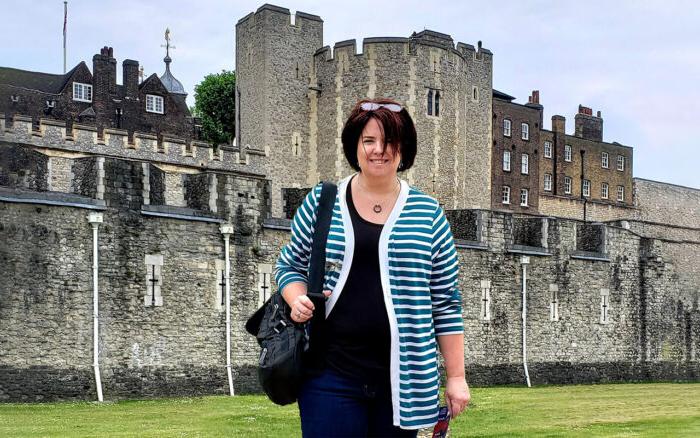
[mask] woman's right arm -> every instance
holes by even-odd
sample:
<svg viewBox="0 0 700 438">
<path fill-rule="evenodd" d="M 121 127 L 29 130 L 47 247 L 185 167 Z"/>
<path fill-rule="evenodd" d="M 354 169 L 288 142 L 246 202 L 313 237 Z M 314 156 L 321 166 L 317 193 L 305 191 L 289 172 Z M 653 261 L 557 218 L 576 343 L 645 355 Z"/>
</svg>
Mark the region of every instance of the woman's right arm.
<svg viewBox="0 0 700 438">
<path fill-rule="evenodd" d="M 318 201 L 320 195 L 321 185 L 319 184 L 309 192 L 295 214 L 292 222 L 290 242 L 283 248 L 276 263 L 275 278 L 280 292 L 287 303 L 294 309 L 294 304 L 301 299 L 310 302 L 306 296 L 308 280 L 308 266 L 311 253 L 313 235 L 315 226 Z"/>
</svg>

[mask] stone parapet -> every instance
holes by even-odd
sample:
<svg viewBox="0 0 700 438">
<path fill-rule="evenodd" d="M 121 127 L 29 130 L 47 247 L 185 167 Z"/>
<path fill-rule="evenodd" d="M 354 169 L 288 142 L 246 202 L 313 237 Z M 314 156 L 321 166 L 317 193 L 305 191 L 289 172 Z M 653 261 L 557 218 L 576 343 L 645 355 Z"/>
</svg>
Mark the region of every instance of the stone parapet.
<svg viewBox="0 0 700 438">
<path fill-rule="evenodd" d="M 210 144 L 200 141 L 188 141 L 177 137 L 165 136 L 161 138 L 153 134 L 137 132 L 133 134 L 133 141 L 130 141 L 128 132 L 120 129 L 108 128 L 99 131 L 95 126 L 73 123 L 68 134 L 65 122 L 48 119 L 39 119 L 38 130 L 32 130 L 32 118 L 20 115 L 14 115 L 11 126 L 6 126 L 5 120 L 1 117 L 0 134 L 3 141 L 58 150 L 111 156 L 121 158 L 193 167 L 203 170 L 212 170 L 238 172 L 260 176 L 266 175 L 267 171 L 269 153 L 264 149 L 255 148 L 219 147 L 215 154 Z"/>
</svg>

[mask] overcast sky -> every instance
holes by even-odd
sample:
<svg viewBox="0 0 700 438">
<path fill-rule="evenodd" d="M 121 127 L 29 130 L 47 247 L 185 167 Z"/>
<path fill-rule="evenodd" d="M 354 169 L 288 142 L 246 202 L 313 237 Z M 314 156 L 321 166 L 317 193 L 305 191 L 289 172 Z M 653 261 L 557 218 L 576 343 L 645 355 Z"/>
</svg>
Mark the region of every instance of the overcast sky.
<svg viewBox="0 0 700 438">
<path fill-rule="evenodd" d="M 551 115 L 559 114 L 567 117 L 567 132 L 572 134 L 574 117 L 580 103 L 601 111 L 604 121 L 604 140 L 634 146 L 634 176 L 700 188 L 699 138 L 700 86 L 700 1 L 605 1 L 593 0 L 579 1 L 504 0 L 492 1 L 345 1 L 277 1 L 276 5 L 318 15 L 324 20 L 324 44 L 332 46 L 337 41 L 354 38 L 360 43 L 362 38 L 380 36 L 408 36 L 414 31 L 429 29 L 450 34 L 454 40 L 476 45 L 479 40 L 494 53 L 493 87 L 514 96 L 523 104 L 532 89 L 539 89 L 545 112 L 545 128 L 550 129 Z M 121 61 L 126 58 L 138 60 L 147 74 L 163 74 L 164 29 L 170 27 L 173 49 L 172 73 L 184 84 L 191 105 L 195 86 L 208 73 L 234 69 L 235 25 L 238 20 L 264 3 L 245 0 L 140 0 L 68 0 L 68 70 L 84 59 L 92 70 L 92 57 L 103 45 L 113 46 L 121 83 Z M 0 66 L 52 73 L 62 73 L 63 0 L 2 0 L 2 25 L 0 29 Z"/>
</svg>

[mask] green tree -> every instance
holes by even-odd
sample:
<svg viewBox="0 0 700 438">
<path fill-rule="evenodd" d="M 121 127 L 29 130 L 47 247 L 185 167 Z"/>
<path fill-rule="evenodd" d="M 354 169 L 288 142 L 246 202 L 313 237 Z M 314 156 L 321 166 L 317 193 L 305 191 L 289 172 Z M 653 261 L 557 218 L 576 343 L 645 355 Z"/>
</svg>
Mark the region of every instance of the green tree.
<svg viewBox="0 0 700 438">
<path fill-rule="evenodd" d="M 200 118 L 202 123 L 202 136 L 204 140 L 213 144 L 232 143 L 235 136 L 235 71 L 228 71 L 224 70 L 220 73 L 207 75 L 202 82 L 195 87 L 195 103 L 193 115 Z"/>
</svg>

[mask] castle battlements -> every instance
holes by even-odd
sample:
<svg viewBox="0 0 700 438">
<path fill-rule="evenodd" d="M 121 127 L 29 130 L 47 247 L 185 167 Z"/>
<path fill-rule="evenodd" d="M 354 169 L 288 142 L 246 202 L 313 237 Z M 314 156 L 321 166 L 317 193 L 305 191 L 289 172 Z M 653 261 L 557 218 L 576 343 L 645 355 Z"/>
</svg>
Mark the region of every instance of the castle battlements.
<svg viewBox="0 0 700 438">
<path fill-rule="evenodd" d="M 7 125 L 4 114 L 0 114 L 0 141 L 15 143 L 51 150 L 107 156 L 192 168 L 202 171 L 206 170 L 236 172 L 261 176 L 266 174 L 268 151 L 247 147 L 242 148 L 223 145 L 216 147 L 202 141 L 185 139 L 165 134 L 159 136 L 149 133 L 135 132 L 130 136 L 126 130 L 110 128 L 99 129 L 93 125 L 73 123 L 68 126 L 64 121 L 42 118 L 37 120 L 25 115 L 13 115 L 11 124 Z"/>
<path fill-rule="evenodd" d="M 476 48 L 472 45 L 461 42 L 455 43 L 450 35 L 428 30 L 424 30 L 418 33 L 414 32 L 410 37 L 369 37 L 362 40 L 362 52 L 358 53 L 356 40 L 352 39 L 336 42 L 333 47 L 325 46 L 318 49 L 314 54 L 314 58 L 329 61 L 337 60 L 337 53 L 342 52 L 349 56 L 362 56 L 367 57 L 372 52 L 383 52 L 392 50 L 396 44 L 407 45 L 403 52 L 407 55 L 418 55 L 419 46 L 431 47 L 444 50 L 445 52 L 457 55 L 465 62 L 478 61 L 492 62 L 492 51 L 482 47 L 480 41 Z"/>
<path fill-rule="evenodd" d="M 272 17 L 276 19 L 276 24 L 284 24 L 294 26 L 301 26 L 304 21 L 318 22 L 322 23 L 323 21 L 319 16 L 298 11 L 294 15 L 294 21 L 292 21 L 292 17 L 290 9 L 269 4 L 264 4 L 258 8 L 255 12 L 252 12 L 242 18 L 237 22 L 237 26 L 242 25 L 251 25 L 262 20 Z"/>
</svg>

